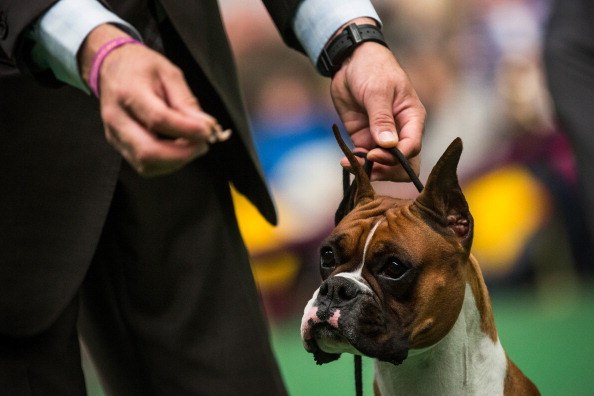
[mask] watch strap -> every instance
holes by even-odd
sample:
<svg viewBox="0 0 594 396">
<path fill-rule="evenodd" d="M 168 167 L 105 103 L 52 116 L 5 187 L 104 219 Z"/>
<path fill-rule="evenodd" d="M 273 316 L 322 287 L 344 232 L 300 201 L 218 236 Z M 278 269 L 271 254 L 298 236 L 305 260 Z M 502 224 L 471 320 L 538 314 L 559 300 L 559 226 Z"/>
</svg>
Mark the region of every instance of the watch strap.
<svg viewBox="0 0 594 396">
<path fill-rule="evenodd" d="M 352 54 L 356 47 L 364 42 L 371 41 L 376 42 L 388 47 L 380 28 L 375 25 L 369 24 L 359 25 L 351 23 L 323 49 L 318 59 L 317 68 L 323 76 L 331 77 L 339 70 L 343 62 L 348 56 Z"/>
</svg>

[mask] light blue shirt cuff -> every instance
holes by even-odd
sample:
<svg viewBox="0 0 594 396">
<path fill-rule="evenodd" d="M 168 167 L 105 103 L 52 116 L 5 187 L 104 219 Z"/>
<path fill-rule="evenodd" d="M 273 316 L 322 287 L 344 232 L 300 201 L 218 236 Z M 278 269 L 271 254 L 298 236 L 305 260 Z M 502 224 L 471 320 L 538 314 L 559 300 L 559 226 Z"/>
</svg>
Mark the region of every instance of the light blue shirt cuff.
<svg viewBox="0 0 594 396">
<path fill-rule="evenodd" d="M 102 24 L 109 23 L 114 24 L 137 39 L 141 39 L 140 35 L 135 28 L 104 7 L 95 0 L 61 0 L 49 9 L 40 19 L 34 27 L 32 37 L 36 43 L 33 49 L 32 57 L 37 66 L 44 68 L 49 67 L 58 79 L 84 91 L 90 93 L 88 86 L 82 80 L 77 60 L 77 53 L 87 35 L 96 27 Z"/>
<path fill-rule="evenodd" d="M 296 35 L 311 61 L 315 66 L 324 46 L 339 28 L 350 20 L 361 17 L 370 17 L 382 24 L 372 4 L 367 0 L 304 0 L 299 7 L 295 16 L 293 23 L 293 28 Z"/>
</svg>

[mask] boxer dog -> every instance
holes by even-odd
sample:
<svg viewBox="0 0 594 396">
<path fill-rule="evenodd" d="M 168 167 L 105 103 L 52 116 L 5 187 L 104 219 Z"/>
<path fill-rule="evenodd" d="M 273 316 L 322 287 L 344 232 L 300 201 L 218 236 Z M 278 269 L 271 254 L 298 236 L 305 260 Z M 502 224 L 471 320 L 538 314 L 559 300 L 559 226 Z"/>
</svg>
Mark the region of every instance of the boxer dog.
<svg viewBox="0 0 594 396">
<path fill-rule="evenodd" d="M 348 212 L 321 246 L 320 268 L 323 281 L 305 308 L 301 328 L 301 335 L 306 350 L 313 354 L 316 362 L 322 364 L 338 359 L 342 352 L 374 357 L 375 374 L 374 389 L 377 395 L 538 395 L 539 391 L 507 356 L 499 340 L 487 289 L 477 261 L 470 252 L 473 234 L 473 219 L 457 178 L 456 171 L 463 145 L 459 138 L 453 141 L 434 167 L 422 192 L 414 201 L 376 195 L 362 167 L 337 133 L 338 143 L 350 162 L 355 178 L 350 192 L 339 211 Z"/>
</svg>

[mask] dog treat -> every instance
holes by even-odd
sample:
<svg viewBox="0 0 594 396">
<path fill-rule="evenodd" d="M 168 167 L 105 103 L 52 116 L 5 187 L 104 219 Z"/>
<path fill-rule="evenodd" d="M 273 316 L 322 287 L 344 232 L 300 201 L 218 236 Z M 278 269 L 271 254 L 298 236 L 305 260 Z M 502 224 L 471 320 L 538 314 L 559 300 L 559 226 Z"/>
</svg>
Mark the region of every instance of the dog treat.
<svg viewBox="0 0 594 396">
<path fill-rule="evenodd" d="M 232 133 L 232 129 L 227 129 L 223 130 L 220 124 L 216 124 L 213 128 L 209 137 L 209 143 L 212 144 L 219 142 L 223 142 L 229 139 Z"/>
</svg>

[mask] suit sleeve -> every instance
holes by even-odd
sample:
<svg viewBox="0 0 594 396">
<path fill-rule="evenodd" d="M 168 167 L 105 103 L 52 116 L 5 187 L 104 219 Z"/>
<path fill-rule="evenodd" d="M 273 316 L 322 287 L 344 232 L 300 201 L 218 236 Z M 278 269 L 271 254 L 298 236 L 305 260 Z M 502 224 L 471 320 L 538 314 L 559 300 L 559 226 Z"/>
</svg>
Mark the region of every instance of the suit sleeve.
<svg viewBox="0 0 594 396">
<path fill-rule="evenodd" d="M 18 59 L 24 42 L 25 33 L 32 24 L 48 9 L 58 0 L 32 0 L 28 1 L 18 0 L 0 0 L 0 47 L 7 56 L 12 59 Z"/>
<path fill-rule="evenodd" d="M 319 56 L 324 46 L 337 30 L 347 22 L 360 17 L 365 17 L 374 19 L 381 25 L 380 19 L 370 0 L 280 0 L 272 1 L 263 0 L 284 40 L 288 45 L 307 54 L 315 66 Z"/>
<path fill-rule="evenodd" d="M 302 52 L 304 51 L 293 30 L 293 26 L 292 25 L 294 17 L 302 0 L 262 0 L 272 18 L 285 43 L 291 47 Z"/>
</svg>

